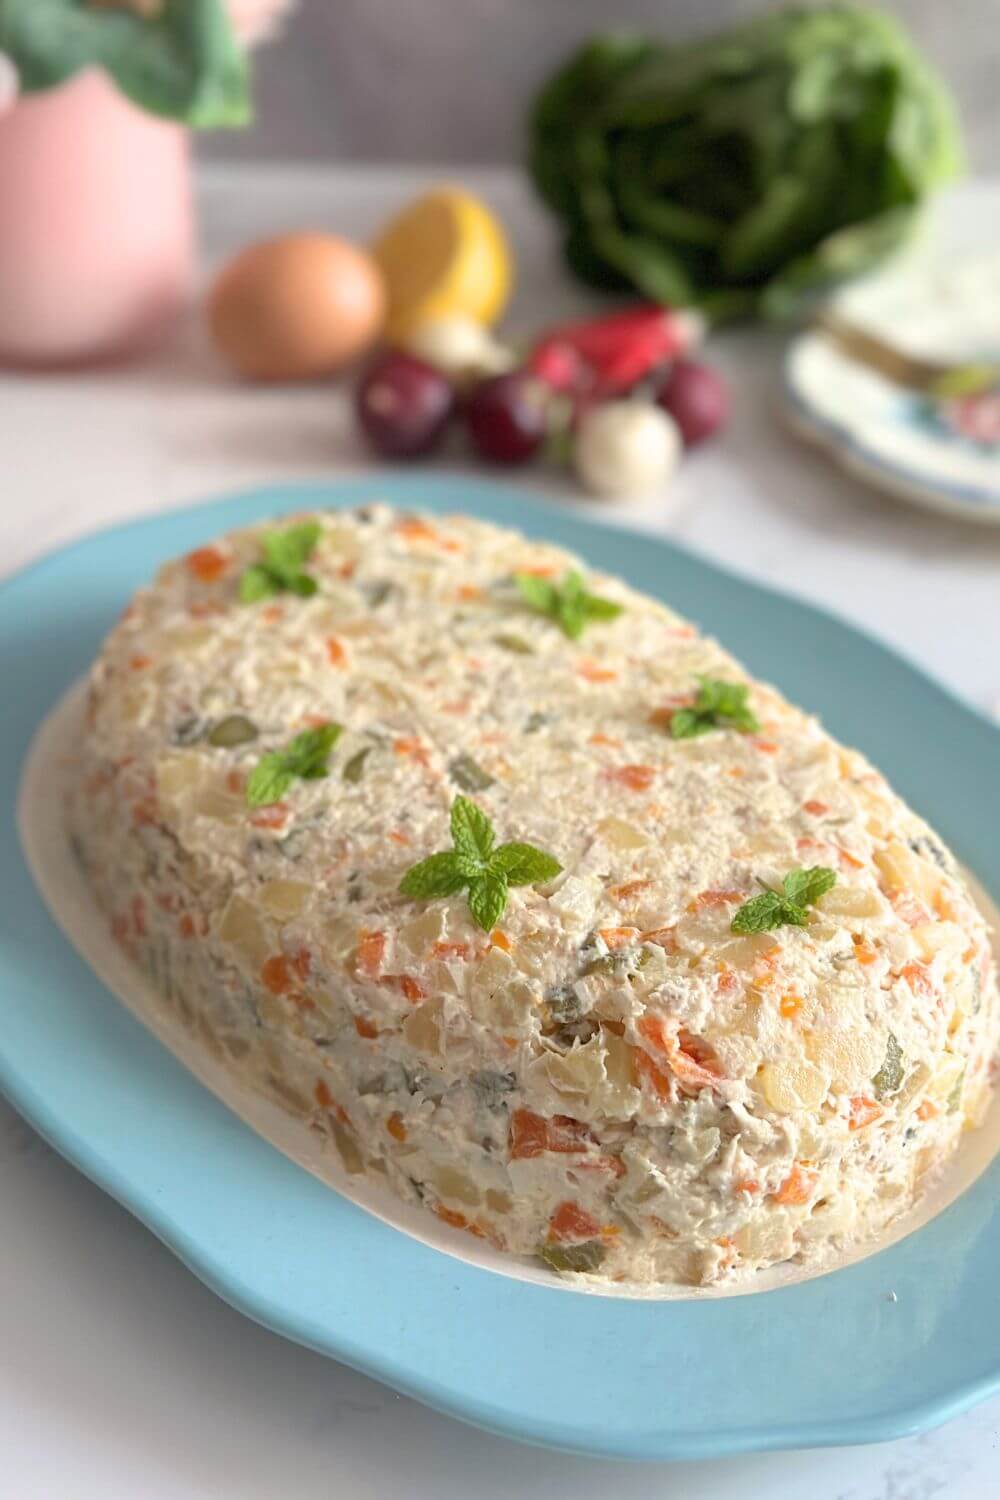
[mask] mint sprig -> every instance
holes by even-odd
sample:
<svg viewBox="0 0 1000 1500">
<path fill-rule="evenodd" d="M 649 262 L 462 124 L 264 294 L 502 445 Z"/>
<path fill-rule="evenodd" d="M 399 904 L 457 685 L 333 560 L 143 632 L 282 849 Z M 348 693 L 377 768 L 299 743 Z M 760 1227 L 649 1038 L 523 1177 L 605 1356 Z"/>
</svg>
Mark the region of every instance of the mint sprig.
<svg viewBox="0 0 1000 1500">
<path fill-rule="evenodd" d="M 837 872 L 825 867 L 798 868 L 785 876 L 780 890 L 767 889 L 741 906 L 732 918 L 731 929 L 734 933 L 749 934 L 768 932 L 782 925 L 805 926 L 808 920 L 808 908 L 837 883 Z"/>
<path fill-rule="evenodd" d="M 748 703 L 749 685 L 699 675 L 699 690 L 693 706 L 675 711 L 670 721 L 670 735 L 676 739 L 697 737 L 714 729 L 731 728 L 746 733 L 759 731 L 760 724 Z"/>
<path fill-rule="evenodd" d="M 295 525 L 282 532 L 270 532 L 265 534 L 261 542 L 265 560 L 247 567 L 240 580 L 240 599 L 246 603 L 252 603 L 280 592 L 287 591 L 304 598 L 316 594 L 318 586 L 314 577 L 304 571 L 304 565 L 312 555 L 321 534 L 321 526 L 316 522 L 310 521 Z"/>
<path fill-rule="evenodd" d="M 411 867 L 404 876 L 399 888 L 402 894 L 415 899 L 432 899 L 448 897 L 467 887 L 469 909 L 474 921 L 483 931 L 490 931 L 502 917 L 507 905 L 509 888 L 551 880 L 561 872 L 562 866 L 554 857 L 526 843 L 512 842 L 496 846 L 493 826 L 487 814 L 468 798 L 459 795 L 452 804 L 450 824 L 453 849 L 434 854 Z"/>
<path fill-rule="evenodd" d="M 320 779 L 328 776 L 328 757 L 342 731 L 339 724 L 329 722 L 323 725 L 303 731 L 283 749 L 270 752 L 263 756 L 249 777 L 246 788 L 246 802 L 252 808 L 271 804 L 280 800 L 296 778 L 305 779 Z"/>
<path fill-rule="evenodd" d="M 579 639 L 588 623 L 615 620 L 623 611 L 623 606 L 587 591 L 582 575 L 576 570 L 569 570 L 560 585 L 534 574 L 520 572 L 513 576 L 525 603 L 532 609 L 556 622 L 569 639 Z"/>
</svg>

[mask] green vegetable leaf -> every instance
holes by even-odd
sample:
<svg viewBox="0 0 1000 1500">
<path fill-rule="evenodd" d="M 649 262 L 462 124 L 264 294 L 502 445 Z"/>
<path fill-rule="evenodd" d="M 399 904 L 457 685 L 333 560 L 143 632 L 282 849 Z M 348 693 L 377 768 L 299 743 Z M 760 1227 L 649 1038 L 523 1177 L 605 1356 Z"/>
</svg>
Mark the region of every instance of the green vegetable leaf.
<svg viewBox="0 0 1000 1500">
<path fill-rule="evenodd" d="M 4 0 L 0 7 L 0 51 L 11 55 L 17 66 L 23 91 L 46 90 L 88 67 L 103 68 L 132 102 L 154 114 L 180 120 L 196 128 L 245 125 L 250 116 L 248 61 L 233 33 L 224 0 L 165 0 L 149 16 L 123 2 L 115 7 L 83 4 L 78 0 Z"/>
<path fill-rule="evenodd" d="M 749 685 L 700 676 L 698 693 L 692 707 L 678 710 L 672 717 L 670 723 L 670 735 L 676 739 L 697 737 L 712 730 L 729 728 L 746 733 L 756 732 L 761 726 L 748 704 Z"/>
<path fill-rule="evenodd" d="M 316 593 L 318 586 L 315 578 L 303 571 L 304 565 L 312 555 L 321 534 L 321 526 L 315 522 L 304 522 L 293 526 L 282 532 L 265 533 L 262 542 L 264 561 L 247 567 L 240 580 L 240 597 L 243 602 L 251 603 L 285 590 L 301 597 L 308 597 Z"/>
<path fill-rule="evenodd" d="M 496 870 L 491 866 L 470 883 L 468 900 L 470 912 L 478 926 L 485 931 L 491 931 L 503 915 L 508 900 L 508 882 L 502 871 Z"/>
<path fill-rule="evenodd" d="M 460 869 L 458 855 L 453 851 L 445 851 L 433 855 L 413 866 L 405 875 L 400 885 L 400 893 L 418 899 L 430 899 L 444 897 L 457 893 L 467 884 L 467 878 Z"/>
<path fill-rule="evenodd" d="M 495 839 L 493 827 L 486 813 L 467 797 L 459 796 L 453 801 L 450 818 L 450 824 L 453 841 L 457 851 L 475 861 L 484 862 L 490 857 Z"/>
<path fill-rule="evenodd" d="M 558 624 L 568 638 L 579 639 L 587 623 L 613 620 L 623 612 L 623 606 L 586 590 L 583 577 L 577 570 L 569 570 L 560 585 L 532 574 L 516 573 L 515 580 L 525 603 L 536 612 L 546 616 Z"/>
<path fill-rule="evenodd" d="M 795 870 L 789 873 L 783 881 L 784 894 L 790 902 L 800 906 L 808 906 L 813 904 L 837 883 L 837 875 L 833 870 L 825 867 L 810 867 Z"/>
<path fill-rule="evenodd" d="M 824 866 L 793 870 L 785 877 L 780 892 L 768 889 L 742 905 L 734 915 L 730 926 L 733 932 L 746 934 L 766 932 L 782 925 L 805 926 L 808 920 L 808 908 L 837 882 L 837 874 Z"/>
<path fill-rule="evenodd" d="M 560 863 L 552 856 L 526 843 L 511 842 L 500 846 L 495 852 L 490 862 L 490 868 L 499 870 L 504 874 L 509 885 L 516 886 L 546 882 L 555 878 L 562 870 Z"/>
<path fill-rule="evenodd" d="M 251 808 L 268 805 L 280 800 L 296 778 L 307 779 L 319 779 L 328 776 L 328 757 L 341 733 L 341 726 L 332 722 L 304 731 L 298 735 L 283 749 L 270 752 L 263 756 L 251 774 L 246 787 L 246 801 Z"/>
<path fill-rule="evenodd" d="M 553 879 L 563 868 L 553 857 L 526 843 L 508 843 L 495 848 L 495 834 L 488 816 L 470 799 L 460 796 L 455 799 L 451 812 L 451 830 L 454 848 L 433 855 L 414 866 L 404 875 L 400 888 L 402 894 L 419 899 L 448 896 L 467 886 L 470 913 L 479 927 L 488 932 L 496 925 L 506 908 L 509 886 L 534 884 Z"/>
</svg>

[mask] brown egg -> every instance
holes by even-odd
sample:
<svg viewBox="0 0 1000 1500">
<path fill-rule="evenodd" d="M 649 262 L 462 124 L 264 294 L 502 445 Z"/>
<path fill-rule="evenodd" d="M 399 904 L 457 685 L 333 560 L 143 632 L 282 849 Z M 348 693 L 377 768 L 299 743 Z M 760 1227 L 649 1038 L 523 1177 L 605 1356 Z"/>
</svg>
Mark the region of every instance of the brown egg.
<svg viewBox="0 0 1000 1500">
<path fill-rule="evenodd" d="M 268 381 L 292 381 L 312 379 L 335 372 L 364 351 L 378 337 L 385 314 L 385 295 L 381 275 L 370 256 L 339 237 L 317 232 L 292 233 L 247 247 L 223 268 L 209 293 L 207 313 L 211 334 L 222 355 L 246 378 Z"/>
</svg>

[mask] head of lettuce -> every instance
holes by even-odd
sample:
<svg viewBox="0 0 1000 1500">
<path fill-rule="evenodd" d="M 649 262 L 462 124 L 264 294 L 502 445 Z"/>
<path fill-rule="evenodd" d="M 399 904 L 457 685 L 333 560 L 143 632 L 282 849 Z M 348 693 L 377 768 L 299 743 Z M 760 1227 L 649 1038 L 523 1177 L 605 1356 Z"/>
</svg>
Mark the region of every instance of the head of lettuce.
<svg viewBox="0 0 1000 1500">
<path fill-rule="evenodd" d="M 704 40 L 675 45 L 615 34 L 588 41 L 545 85 L 530 115 L 531 169 L 540 192 L 565 225 L 567 260 L 584 281 L 609 289 L 631 288 L 664 304 L 700 306 L 712 319 L 759 312 L 775 316 L 792 314 L 809 294 L 866 268 L 901 242 L 927 190 L 959 173 L 963 153 L 949 94 L 892 17 L 861 6 L 838 4 L 769 12 L 753 22 Z"/>
</svg>

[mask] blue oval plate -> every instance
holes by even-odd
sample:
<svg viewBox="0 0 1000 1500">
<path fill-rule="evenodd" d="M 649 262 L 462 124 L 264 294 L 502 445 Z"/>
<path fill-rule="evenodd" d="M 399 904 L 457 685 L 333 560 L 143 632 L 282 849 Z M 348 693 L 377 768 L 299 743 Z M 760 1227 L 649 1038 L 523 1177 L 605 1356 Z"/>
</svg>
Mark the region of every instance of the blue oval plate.
<svg viewBox="0 0 1000 1500">
<path fill-rule="evenodd" d="M 136 1215 L 225 1300 L 262 1324 L 468 1422 L 527 1441 L 585 1453 L 650 1459 L 693 1458 L 755 1449 L 872 1442 L 932 1426 L 1000 1389 L 1000 1159 L 925 1228 L 862 1262 L 794 1286 L 721 1300 L 653 1301 L 587 1296 L 502 1276 L 444 1254 L 384 1224 L 297 1168 L 229 1113 L 109 994 L 54 926 L 19 854 L 11 795 L 4 812 L 0 962 L 0 1087 L 53 1146 Z M 885 648 L 816 609 L 740 580 L 656 539 L 593 525 L 497 486 L 429 475 L 365 478 L 335 485 L 262 489 L 103 533 L 49 557 L 0 588 L 0 631 L 7 663 L 0 754 L 4 785 L 13 793 L 32 732 L 71 682 L 85 670 L 122 605 L 160 562 L 236 525 L 309 504 L 351 504 L 378 496 L 402 506 L 466 511 L 557 540 L 676 607 L 737 649 L 749 667 L 822 716 L 833 733 L 867 751 L 995 894 L 1000 892 L 1000 844 L 993 819 L 1000 738 L 995 728 Z"/>
</svg>

